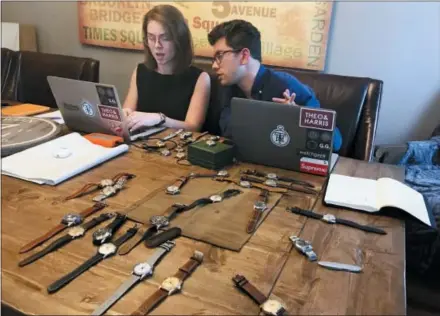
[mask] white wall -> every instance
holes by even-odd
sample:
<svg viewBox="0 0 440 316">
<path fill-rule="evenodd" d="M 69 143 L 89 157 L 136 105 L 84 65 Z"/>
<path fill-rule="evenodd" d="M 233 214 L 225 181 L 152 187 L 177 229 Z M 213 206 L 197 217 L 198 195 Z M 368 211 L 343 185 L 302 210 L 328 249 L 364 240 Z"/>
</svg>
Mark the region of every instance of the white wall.
<svg viewBox="0 0 440 316">
<path fill-rule="evenodd" d="M 394 2 L 337 2 L 334 7 L 334 12 L 328 52 L 326 72 L 354 76 L 367 76 L 384 81 L 384 90 L 377 134 L 376 143 L 393 143 L 426 138 L 440 121 L 440 3 Z M 49 2 L 30 1 L 28 2 L 2 2 L 2 21 L 33 24 L 37 26 L 39 51 L 97 58 L 101 63 L 101 81 L 114 84 L 118 87 L 120 97 L 124 99 L 128 86 L 130 75 L 136 64 L 144 58 L 141 52 L 119 50 L 80 45 L 78 37 L 77 2 Z"/>
<path fill-rule="evenodd" d="M 355 76 L 365 76 L 383 80 L 384 84 L 383 96 L 376 139 L 376 143 L 391 143 L 428 137 L 436 125 L 440 123 L 440 3 L 394 2 L 339 2 L 335 6 L 331 37 L 329 43 L 327 59 L 327 72 Z"/>
</svg>

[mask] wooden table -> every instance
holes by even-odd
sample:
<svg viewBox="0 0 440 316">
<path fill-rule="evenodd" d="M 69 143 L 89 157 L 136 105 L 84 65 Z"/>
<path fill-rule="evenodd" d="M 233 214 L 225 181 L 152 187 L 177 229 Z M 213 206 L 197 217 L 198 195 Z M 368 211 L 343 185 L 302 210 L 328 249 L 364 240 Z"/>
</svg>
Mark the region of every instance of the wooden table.
<svg viewBox="0 0 440 316">
<path fill-rule="evenodd" d="M 302 194 L 294 194 L 289 198 L 283 198 L 250 239 L 240 252 L 229 251 L 183 237 L 176 239 L 176 246 L 156 268 L 153 276 L 139 284 L 114 305 L 107 313 L 113 315 L 131 314 L 158 287 L 165 278 L 172 275 L 197 250 L 204 252 L 204 262 L 185 283 L 181 293 L 169 297 L 150 314 L 192 314 L 257 315 L 259 307 L 234 287 L 231 278 L 237 273 L 243 274 L 266 295 L 284 301 L 290 315 L 301 314 L 361 314 L 406 314 L 404 224 L 401 220 L 322 206 L 322 194 L 313 204 Z M 136 173 L 138 181 L 116 196 L 108 200 L 109 210 L 126 209 L 156 190 L 162 190 L 179 176 L 203 169 L 194 166 L 188 167 L 177 165 L 173 159 L 131 148 L 128 153 L 54 187 L 41 186 L 2 175 L 2 303 L 26 314 L 89 314 L 110 296 L 130 276 L 133 265 L 147 259 L 155 250 L 140 245 L 125 257 L 117 255 L 102 262 L 83 274 L 57 293 L 49 295 L 46 290 L 47 286 L 95 254 L 96 249 L 91 242 L 91 233 L 30 265 L 20 268 L 16 264 L 31 253 L 18 255 L 20 246 L 40 235 L 57 224 L 62 216 L 73 209 L 79 211 L 91 205 L 89 196 L 62 203 L 60 199 L 88 182 L 96 182 L 122 171 Z M 359 274 L 331 271 L 310 262 L 292 247 L 289 235 L 297 235 L 311 241 L 320 260 L 354 263 L 356 250 L 361 250 L 365 269 Z M 285 207 L 294 202 L 320 213 L 330 213 L 365 224 L 372 224 L 384 228 L 389 234 L 382 236 L 339 225 L 332 225 L 286 212 Z M 403 180 L 403 170 L 393 166 L 367 163 L 341 157 L 335 168 L 336 173 L 372 178 L 388 176 Z M 323 187 L 325 179 L 321 177 L 294 173 L 299 178 L 309 180 Z M 129 222 L 120 231 L 120 235 L 133 224 Z"/>
</svg>

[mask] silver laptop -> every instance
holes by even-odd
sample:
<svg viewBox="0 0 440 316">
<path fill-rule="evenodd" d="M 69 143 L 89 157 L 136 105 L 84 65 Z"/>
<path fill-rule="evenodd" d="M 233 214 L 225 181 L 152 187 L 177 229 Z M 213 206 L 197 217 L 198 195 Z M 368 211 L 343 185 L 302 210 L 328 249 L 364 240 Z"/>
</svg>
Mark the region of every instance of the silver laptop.
<svg viewBox="0 0 440 316">
<path fill-rule="evenodd" d="M 231 102 L 231 115 L 230 124 L 232 139 L 236 146 L 236 155 L 238 160 L 285 169 L 315 174 L 325 176 L 329 173 L 332 163 L 333 135 L 336 122 L 336 112 L 332 110 L 280 104 L 272 102 L 238 98 L 233 98 Z"/>
<path fill-rule="evenodd" d="M 138 130 L 131 133 L 127 127 L 127 123 L 115 86 L 106 84 L 84 81 L 52 76 L 48 76 L 47 79 L 52 92 L 65 123 L 71 130 L 89 133 L 101 133 L 115 135 L 123 137 L 125 142 L 131 142 L 140 138 L 144 138 L 157 133 L 165 129 L 166 127 L 147 128 L 142 130 Z"/>
</svg>

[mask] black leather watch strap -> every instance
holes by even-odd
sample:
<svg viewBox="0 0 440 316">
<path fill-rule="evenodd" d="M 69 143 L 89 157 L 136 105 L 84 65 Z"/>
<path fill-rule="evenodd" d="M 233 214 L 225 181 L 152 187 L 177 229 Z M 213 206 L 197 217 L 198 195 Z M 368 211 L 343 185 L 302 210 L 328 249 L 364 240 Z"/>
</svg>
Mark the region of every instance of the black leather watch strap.
<svg viewBox="0 0 440 316">
<path fill-rule="evenodd" d="M 178 227 L 174 227 L 167 230 L 157 234 L 145 240 L 145 245 L 149 248 L 153 248 L 157 247 L 167 241 L 173 240 L 181 235 L 181 229 Z"/>
<path fill-rule="evenodd" d="M 330 221 L 324 217 L 326 216 L 321 214 L 320 214 L 307 210 L 301 209 L 297 207 L 287 207 L 286 209 L 291 212 L 296 214 L 305 216 L 316 219 L 323 220 L 329 223 L 334 223 L 343 225 L 359 229 L 364 231 L 374 233 L 386 235 L 386 231 L 376 227 L 367 225 L 362 225 L 352 221 L 344 219 L 342 219 L 334 217 L 334 222 Z"/>
<path fill-rule="evenodd" d="M 103 255 L 99 253 L 97 253 L 74 270 L 60 279 L 48 286 L 47 290 L 49 294 L 55 293 L 56 292 L 65 286 L 77 277 L 98 263 L 103 259 Z"/>
<path fill-rule="evenodd" d="M 135 235 L 138 230 L 138 228 L 136 225 L 135 227 L 129 228 L 125 234 L 120 237 L 115 241 L 112 243 L 117 247 L 119 247 L 124 243 Z"/>
<path fill-rule="evenodd" d="M 86 232 L 87 231 L 95 227 L 101 223 L 113 217 L 113 214 L 111 213 L 104 213 L 97 217 L 96 217 L 82 225 L 82 226 Z"/>
<path fill-rule="evenodd" d="M 221 194 L 224 199 L 232 197 L 237 195 L 241 193 L 242 191 L 235 189 L 229 189 L 225 191 Z"/>
<path fill-rule="evenodd" d="M 124 223 L 127 219 L 127 216 L 124 214 L 120 214 L 118 213 L 115 219 L 107 226 L 110 230 L 113 236 L 114 235 L 116 231 L 117 233 L 117 231 Z"/>
<path fill-rule="evenodd" d="M 21 267 L 25 266 L 33 262 L 54 251 L 55 251 L 68 243 L 74 239 L 70 235 L 66 235 L 57 239 L 50 244 L 45 248 L 40 251 L 21 261 L 17 264 Z"/>
</svg>

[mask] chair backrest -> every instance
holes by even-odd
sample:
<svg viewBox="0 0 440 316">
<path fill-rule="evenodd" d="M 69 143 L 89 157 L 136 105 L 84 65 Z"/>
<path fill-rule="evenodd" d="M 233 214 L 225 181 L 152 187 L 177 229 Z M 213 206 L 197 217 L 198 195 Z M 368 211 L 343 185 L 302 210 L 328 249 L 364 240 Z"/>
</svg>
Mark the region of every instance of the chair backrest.
<svg viewBox="0 0 440 316">
<path fill-rule="evenodd" d="M 19 51 L 17 59 L 17 65 L 15 74 L 16 100 L 22 102 L 39 104 L 57 108 L 56 102 L 51 91 L 47 80 L 47 76 L 56 76 L 87 81 L 99 82 L 99 68 L 100 64 L 98 60 L 71 56 L 25 51 Z"/>
<path fill-rule="evenodd" d="M 337 125 L 341 132 L 343 139 L 343 143 L 339 153 L 342 156 L 368 161 L 372 159 L 373 150 L 381 99 L 383 83 L 382 81 L 369 78 L 344 76 L 297 70 L 288 68 L 270 67 L 277 70 L 288 72 L 313 89 L 323 108 L 334 109 L 337 113 Z M 220 117 L 221 109 L 219 104 L 217 104 L 217 95 L 218 85 L 209 61 L 200 60 L 195 63 L 196 66 L 210 73 L 212 81 L 211 100 L 206 119 L 204 129 L 214 134 L 220 134 L 220 129 L 218 123 Z"/>
<path fill-rule="evenodd" d="M 17 67 L 17 61 L 18 55 L 16 51 L 11 50 L 7 48 L 2 48 L 1 51 L 1 96 L 2 100 L 16 100 L 17 98 L 15 79 L 16 75 Z"/>
</svg>

